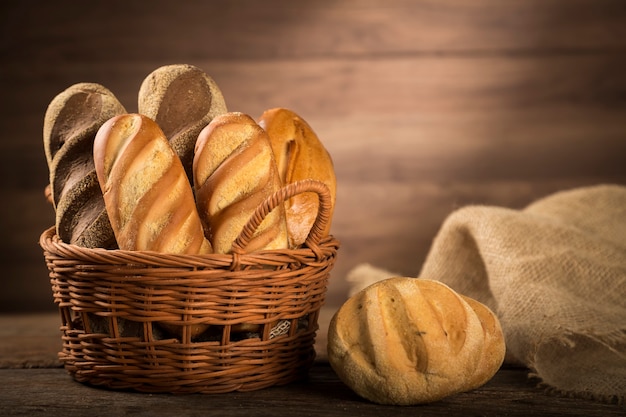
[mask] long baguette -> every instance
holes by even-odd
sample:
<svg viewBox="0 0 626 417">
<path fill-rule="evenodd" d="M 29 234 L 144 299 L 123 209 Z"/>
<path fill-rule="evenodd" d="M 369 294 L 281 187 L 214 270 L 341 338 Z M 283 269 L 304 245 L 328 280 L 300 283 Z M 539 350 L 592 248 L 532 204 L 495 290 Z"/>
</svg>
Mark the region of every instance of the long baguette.
<svg viewBox="0 0 626 417">
<path fill-rule="evenodd" d="M 157 124 L 148 117 L 137 114 L 125 114 L 110 119 L 99 130 L 94 141 L 94 159 L 97 176 L 103 193 L 107 211 L 120 249 L 133 250 L 149 250 L 167 253 L 198 254 L 211 252 L 211 245 L 205 238 L 200 219 L 196 209 L 192 190 L 180 161 Z"/>
<path fill-rule="evenodd" d="M 58 235 L 64 242 L 90 248 L 113 248 L 117 247 L 113 231 L 109 222 L 100 188 L 97 179 L 93 159 L 93 142 L 99 127 L 111 117 L 127 112 L 111 91 L 101 85 L 93 83 L 77 83 L 58 94 L 50 103 L 45 113 L 43 132 L 44 149 L 50 173 L 50 191 L 55 210 L 55 222 Z"/>
<path fill-rule="evenodd" d="M 222 93 L 215 81 L 198 67 L 186 64 L 174 64 L 160 67 L 149 74 L 141 84 L 138 96 L 138 113 L 145 115 L 157 122 L 170 142 L 171 146 L 180 158 L 190 181 L 193 181 L 192 169 L 194 146 L 199 133 L 214 117 L 227 111 L 226 104 Z"/>
<path fill-rule="evenodd" d="M 250 116 L 239 112 L 231 112 L 216 117 L 201 131 L 196 144 L 193 167 L 195 191 L 198 210 L 203 221 L 205 229 L 216 253 L 228 253 L 232 251 L 232 244 L 256 209 L 263 201 L 282 186 L 267 134 Z M 284 209 L 281 205 L 266 217 L 245 249 L 249 252 L 262 249 L 282 249 L 288 247 L 287 234 Z"/>
<path fill-rule="evenodd" d="M 301 117 L 291 110 L 283 108 L 274 108 L 265 111 L 258 120 L 259 125 L 267 131 L 276 160 L 281 180 L 284 185 L 306 179 L 316 179 L 327 185 L 331 194 L 331 219 L 336 199 L 336 178 L 331 156 L 308 123 Z M 305 193 L 294 196 L 285 202 L 286 217 L 289 236 L 289 244 L 291 248 L 299 246 L 305 241 L 317 216 L 318 206 L 318 196 L 312 193 Z M 324 232 L 329 235 L 331 225 L 329 221 Z"/>
</svg>

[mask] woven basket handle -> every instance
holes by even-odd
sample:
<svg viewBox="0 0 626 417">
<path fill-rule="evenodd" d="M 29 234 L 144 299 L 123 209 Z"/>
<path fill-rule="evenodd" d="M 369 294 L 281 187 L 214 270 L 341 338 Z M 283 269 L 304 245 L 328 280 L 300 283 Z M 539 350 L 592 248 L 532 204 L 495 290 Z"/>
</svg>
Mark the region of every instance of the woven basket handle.
<svg viewBox="0 0 626 417">
<path fill-rule="evenodd" d="M 274 193 L 258 206 L 256 210 L 233 243 L 232 250 L 235 253 L 243 253 L 257 229 L 264 219 L 272 210 L 292 197 L 299 194 L 307 192 L 313 192 L 317 194 L 319 203 L 317 216 L 307 237 L 305 244 L 309 247 L 316 247 L 324 236 L 326 227 L 330 220 L 332 206 L 331 195 L 328 186 L 322 182 L 316 180 L 308 179 L 295 182 L 287 185 Z"/>
</svg>

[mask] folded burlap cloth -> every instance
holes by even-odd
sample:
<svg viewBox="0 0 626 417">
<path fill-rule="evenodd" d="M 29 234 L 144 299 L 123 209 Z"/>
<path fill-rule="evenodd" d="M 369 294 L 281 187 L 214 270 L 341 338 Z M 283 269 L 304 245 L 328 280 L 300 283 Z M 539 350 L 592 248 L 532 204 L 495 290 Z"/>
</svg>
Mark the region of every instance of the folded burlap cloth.
<svg viewBox="0 0 626 417">
<path fill-rule="evenodd" d="M 462 294 L 469 296 L 489 306 L 499 316 L 507 345 L 507 360 L 523 364 L 550 389 L 568 395 L 624 404 L 626 393 L 626 186 L 600 185 L 559 192 L 539 200 L 522 210 L 485 206 L 466 206 L 448 215 L 434 241 L 418 277 L 439 280 Z M 395 274 L 367 264 L 356 266 L 348 275 L 353 292 L 375 281 Z"/>
</svg>

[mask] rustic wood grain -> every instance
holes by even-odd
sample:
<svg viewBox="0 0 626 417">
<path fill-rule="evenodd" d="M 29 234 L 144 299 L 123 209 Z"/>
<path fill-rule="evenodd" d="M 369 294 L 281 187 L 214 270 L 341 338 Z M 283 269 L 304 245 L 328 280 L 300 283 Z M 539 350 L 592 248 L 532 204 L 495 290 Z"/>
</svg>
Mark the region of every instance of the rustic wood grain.
<svg viewBox="0 0 626 417">
<path fill-rule="evenodd" d="M 66 0 L 39 4 L 33 7 L 11 0 L 3 3 L 5 43 L 10 45 L 8 59 L 24 58 L 54 63 L 81 60 L 87 62 L 135 62 L 148 59 L 193 59 L 205 57 L 220 59 L 274 59 L 280 57 L 307 59 L 327 57 L 389 56 L 411 54 L 502 54 L 570 52 L 574 53 L 623 48 L 626 44 L 626 29 L 623 24 L 624 4 L 618 0 L 511 0 L 506 2 L 479 0 L 469 3 L 462 0 L 425 0 L 365 1 L 359 2 L 324 0 L 307 1 L 273 0 L 260 3 L 253 0 L 217 0 L 208 4 L 200 0 L 181 2 L 153 1 L 148 8 L 144 3 L 116 0 L 88 5 Z"/>
<path fill-rule="evenodd" d="M 14 314 L 0 315 L 0 368 L 10 368 L 14 369 L 25 368 L 58 368 L 62 366 L 57 354 L 62 348 L 62 344 L 60 327 L 62 322 L 59 313 L 28 313 L 26 314 Z"/>
<path fill-rule="evenodd" d="M 530 415 L 553 416 L 623 416 L 624 406 L 578 398 L 562 397 L 547 391 L 534 379 L 528 377 L 528 369 L 504 365 L 489 382 L 476 390 L 451 396 L 441 401 L 424 405 L 405 407 L 381 406 L 360 398 L 341 382 L 329 365 L 324 354 L 326 339 L 324 333 L 318 334 L 316 349 L 318 356 L 306 380 L 295 383 L 244 393 L 181 395 L 152 394 L 109 390 L 75 382 L 55 358 L 61 344 L 58 314 L 49 313 L 0 315 L 0 378 L 2 385 L 0 392 L 0 415 L 5 416 L 106 416 L 131 415 L 138 416 L 279 416 L 391 416 L 399 414 L 410 416 L 526 416 Z M 326 327 L 332 311 L 326 307 L 321 313 L 320 326 Z"/>
<path fill-rule="evenodd" d="M 536 387 L 536 382 L 528 380 L 522 369 L 508 368 L 500 370 L 493 379 L 483 386 L 473 391 L 452 396 L 435 403 L 412 406 L 382 406 L 361 399 L 339 380 L 328 364 L 316 363 L 311 370 L 308 380 L 252 392 L 208 395 L 184 395 L 150 394 L 116 391 L 90 387 L 76 382 L 62 369 L 0 369 L 0 376 L 4 386 L 0 393 L 0 414 L 7 417 L 20 415 L 37 416 L 111 416 L 132 415 L 137 417 L 182 416 L 322 416 L 326 417 L 345 416 L 381 417 L 390 416 L 495 416 L 526 417 L 530 415 L 596 417 L 623 416 L 624 409 L 618 405 L 590 402 L 585 400 L 560 397 L 547 393 Z"/>
<path fill-rule="evenodd" d="M 339 259 L 331 280 L 328 305 L 337 307 L 346 297 L 345 273 L 359 262 L 370 262 L 406 275 L 416 275 L 440 224 L 451 211 L 465 204 L 490 204 L 519 208 L 540 197 L 559 190 L 605 182 L 626 184 L 626 77 L 626 3 L 612 0 L 450 1 L 272 1 L 154 2 L 150 5 L 117 1 L 87 5 L 69 1 L 33 5 L 16 1 L 2 2 L 2 21 L 0 86 L 3 96 L 0 118 L 0 186 L 6 202 L 0 205 L 0 261 L 3 266 L 4 291 L 0 292 L 0 311 L 33 311 L 54 309 L 38 240 L 39 234 L 54 221 L 51 208 L 42 198 L 48 175 L 41 140 L 42 116 L 49 101 L 65 87 L 80 81 L 100 82 L 115 92 L 130 112 L 136 110 L 136 92 L 143 78 L 156 67 L 173 62 L 197 64 L 214 77 L 223 90 L 230 108 L 258 116 L 266 108 L 278 106 L 293 108 L 310 122 L 333 156 L 340 186 L 333 232 L 342 242 Z"/>
</svg>

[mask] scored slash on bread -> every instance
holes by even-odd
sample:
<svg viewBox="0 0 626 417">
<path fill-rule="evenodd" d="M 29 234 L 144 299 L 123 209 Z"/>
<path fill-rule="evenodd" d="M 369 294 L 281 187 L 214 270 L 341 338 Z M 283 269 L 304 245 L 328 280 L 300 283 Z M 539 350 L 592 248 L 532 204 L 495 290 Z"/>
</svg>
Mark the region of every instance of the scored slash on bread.
<svg viewBox="0 0 626 417">
<path fill-rule="evenodd" d="M 198 209 L 208 237 L 216 253 L 229 253 L 232 249 L 232 245 L 258 206 L 282 186 L 267 133 L 248 115 L 238 112 L 231 112 L 215 117 L 200 133 L 197 139 L 193 164 L 195 195 Z M 284 249 L 288 247 L 288 241 L 284 207 L 281 205 L 267 215 L 245 249 L 249 252 L 261 249 Z"/>
<path fill-rule="evenodd" d="M 160 67 L 148 75 L 141 84 L 138 96 L 138 112 L 154 120 L 160 127 L 180 159 L 190 182 L 193 182 L 192 167 L 195 143 L 199 133 L 215 116 L 226 113 L 227 109 L 223 95 L 214 80 L 207 74 L 197 67 L 186 64 L 175 64 Z"/>
<path fill-rule="evenodd" d="M 327 350 L 330 364 L 342 381 L 362 397 L 379 404 L 412 405 L 437 401 L 450 395 L 478 388 L 492 378 L 503 362 L 506 349 L 503 333 L 496 315 L 484 305 L 475 300 L 463 296 L 441 282 L 421 278 L 391 277 L 374 283 L 350 297 L 333 316 L 329 325 Z"/>
<path fill-rule="evenodd" d="M 93 83 L 77 83 L 58 94 L 50 103 L 45 113 L 43 131 L 44 150 L 49 169 L 52 202 L 55 208 L 55 220 L 57 232 L 62 241 L 80 246 L 92 248 L 98 247 L 107 248 L 116 248 L 114 235 L 108 220 L 102 195 L 96 176 L 93 160 L 93 141 L 100 126 L 107 120 L 116 115 L 125 113 L 125 109 L 110 90 L 101 85 Z"/>
<path fill-rule="evenodd" d="M 94 160 L 97 176 L 102 190 L 107 211 L 120 249 L 131 250 L 147 250 L 167 253 L 194 254 L 211 253 L 211 247 L 204 234 L 191 187 L 180 160 L 157 124 L 148 117 L 138 114 L 123 114 L 110 119 L 99 129 L 94 142 Z"/>
</svg>

